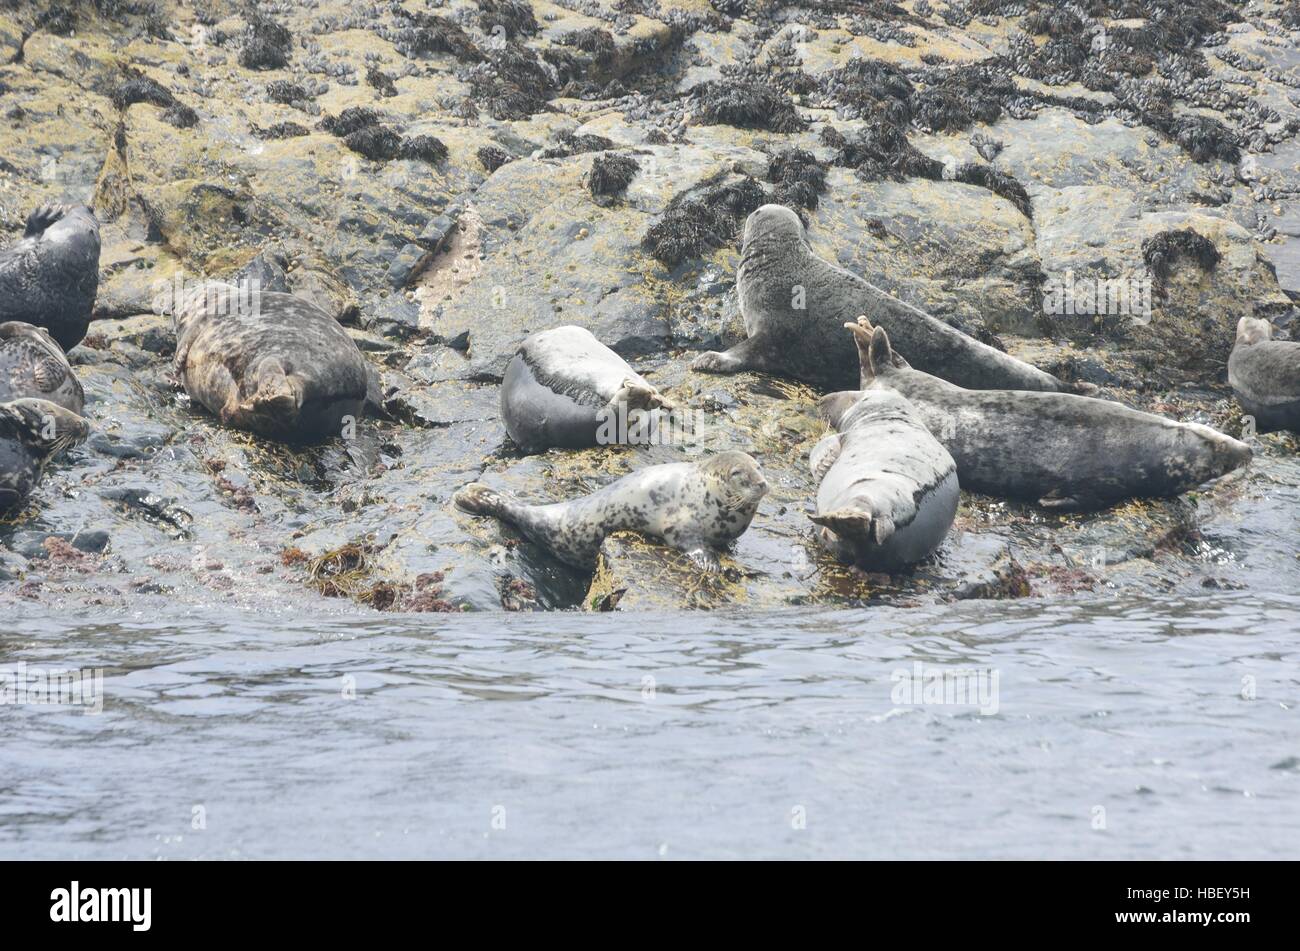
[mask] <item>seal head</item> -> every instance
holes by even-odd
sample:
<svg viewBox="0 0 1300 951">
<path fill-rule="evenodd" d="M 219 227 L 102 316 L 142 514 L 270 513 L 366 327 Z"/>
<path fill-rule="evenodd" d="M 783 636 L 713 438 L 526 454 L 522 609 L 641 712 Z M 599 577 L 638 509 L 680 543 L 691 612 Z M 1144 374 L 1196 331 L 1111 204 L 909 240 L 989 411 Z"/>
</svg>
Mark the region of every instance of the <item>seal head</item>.
<svg viewBox="0 0 1300 951">
<path fill-rule="evenodd" d="M 28 216 L 23 237 L 11 247 L 0 251 L 0 321 L 22 321 L 45 328 L 65 351 L 79 343 L 85 336 L 98 288 L 98 264 L 100 252 L 99 224 L 91 208 L 85 205 L 43 205 Z"/>
</svg>

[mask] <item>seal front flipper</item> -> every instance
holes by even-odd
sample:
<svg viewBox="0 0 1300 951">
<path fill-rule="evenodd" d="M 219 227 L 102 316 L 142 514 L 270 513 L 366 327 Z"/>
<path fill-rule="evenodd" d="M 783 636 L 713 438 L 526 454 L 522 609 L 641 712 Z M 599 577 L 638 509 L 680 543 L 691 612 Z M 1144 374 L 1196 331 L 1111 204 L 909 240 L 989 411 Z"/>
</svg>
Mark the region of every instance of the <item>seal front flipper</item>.
<svg viewBox="0 0 1300 951">
<path fill-rule="evenodd" d="M 688 549 L 683 552 L 690 561 L 700 570 L 705 573 L 714 574 L 721 572 L 722 566 L 718 553 L 708 546 L 702 545 Z"/>
<path fill-rule="evenodd" d="M 24 233 L 24 238 L 40 236 L 47 228 L 59 221 L 68 211 L 67 206 L 55 204 L 46 204 L 37 208 L 30 213 L 26 221 Z"/>
<path fill-rule="evenodd" d="M 841 450 L 842 437 L 840 433 L 830 433 L 819 441 L 812 449 L 809 454 L 809 465 L 814 481 L 819 484 L 827 472 L 838 458 Z"/>
<path fill-rule="evenodd" d="M 1057 511 L 1066 512 L 1078 511 L 1086 507 L 1080 500 L 1072 496 L 1061 496 L 1057 490 L 1053 490 L 1049 495 L 1039 498 L 1036 503 L 1041 507 Z"/>
<path fill-rule="evenodd" d="M 770 363 L 765 356 L 765 342 L 761 336 L 750 337 L 724 352 L 710 351 L 703 353 L 692 362 L 691 369 L 697 372 L 725 374 L 739 373 L 747 370 L 766 371 L 771 369 Z"/>
</svg>

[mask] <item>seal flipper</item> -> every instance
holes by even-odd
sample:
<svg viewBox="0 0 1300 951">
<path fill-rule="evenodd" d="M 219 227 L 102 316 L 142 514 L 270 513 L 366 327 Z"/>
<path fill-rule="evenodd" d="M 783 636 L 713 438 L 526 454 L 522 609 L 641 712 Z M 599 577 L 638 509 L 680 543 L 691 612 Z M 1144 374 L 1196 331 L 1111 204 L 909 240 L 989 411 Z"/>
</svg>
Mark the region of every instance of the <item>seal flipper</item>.
<svg viewBox="0 0 1300 951">
<path fill-rule="evenodd" d="M 48 228 L 59 221 L 67 212 L 67 206 L 54 204 L 46 204 L 37 208 L 30 213 L 26 221 L 23 238 L 38 237 Z"/>
<path fill-rule="evenodd" d="M 838 458 L 842 447 L 842 436 L 838 433 L 830 433 L 821 439 L 812 449 L 809 454 L 809 466 L 815 483 L 819 484 Z"/>
<path fill-rule="evenodd" d="M 469 514 L 502 518 L 509 518 L 508 511 L 510 504 L 502 494 L 480 482 L 472 482 L 455 493 L 452 500 L 456 507 Z"/>
<path fill-rule="evenodd" d="M 883 544 L 895 532 L 895 525 L 892 519 L 874 516 L 870 513 L 862 510 L 848 509 L 841 509 L 827 513 L 808 516 L 810 520 L 831 530 L 843 539 L 873 542 L 877 545 Z"/>
<path fill-rule="evenodd" d="M 252 394 L 240 403 L 236 410 L 235 418 L 245 418 L 254 417 L 269 418 L 288 423 L 296 418 L 303 401 L 302 381 L 294 375 L 286 373 L 281 361 L 274 357 L 265 357 L 252 372 Z"/>
<path fill-rule="evenodd" d="M 1054 489 L 1051 493 L 1037 500 L 1037 504 L 1042 508 L 1064 512 L 1078 511 L 1085 507 L 1080 500 L 1072 496 L 1063 496 L 1059 494 L 1059 490 Z"/>
<path fill-rule="evenodd" d="M 702 572 L 713 574 L 719 573 L 722 569 L 720 557 L 716 551 L 705 545 L 695 546 L 683 551 L 686 557 Z"/>
<path fill-rule="evenodd" d="M 748 370 L 767 371 L 772 369 L 762 350 L 765 343 L 761 336 L 750 337 L 724 352 L 710 351 L 703 353 L 692 362 L 691 369 L 697 372 L 725 374 L 732 374 Z"/>
</svg>

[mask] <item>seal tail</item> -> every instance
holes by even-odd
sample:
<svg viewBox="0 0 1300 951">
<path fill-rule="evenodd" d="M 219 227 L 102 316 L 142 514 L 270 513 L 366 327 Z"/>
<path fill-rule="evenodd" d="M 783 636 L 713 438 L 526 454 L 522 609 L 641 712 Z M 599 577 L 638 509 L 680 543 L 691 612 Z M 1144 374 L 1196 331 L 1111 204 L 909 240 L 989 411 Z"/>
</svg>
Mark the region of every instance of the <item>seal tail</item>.
<svg viewBox="0 0 1300 951">
<path fill-rule="evenodd" d="M 454 504 L 461 510 L 470 514 L 501 518 L 506 517 L 511 504 L 503 495 L 483 483 L 473 482 L 460 489 L 453 497 Z"/>
<path fill-rule="evenodd" d="M 894 533 L 895 527 L 892 519 L 874 516 L 870 513 L 860 510 L 840 509 L 825 513 L 809 516 L 810 520 L 831 530 L 838 536 L 846 540 L 882 544 Z"/>
</svg>

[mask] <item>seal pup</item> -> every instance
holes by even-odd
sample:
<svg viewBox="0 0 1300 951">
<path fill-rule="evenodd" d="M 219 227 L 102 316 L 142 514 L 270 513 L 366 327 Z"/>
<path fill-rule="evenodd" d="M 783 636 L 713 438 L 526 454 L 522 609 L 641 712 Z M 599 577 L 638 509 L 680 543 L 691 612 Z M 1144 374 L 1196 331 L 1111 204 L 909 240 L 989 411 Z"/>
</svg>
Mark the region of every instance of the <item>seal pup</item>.
<svg viewBox="0 0 1300 951">
<path fill-rule="evenodd" d="M 86 333 L 98 287 L 98 264 L 100 252 L 99 226 L 92 209 L 85 205 L 42 205 L 28 216 L 23 237 L 11 247 L 0 251 L 0 321 L 23 321 L 46 328 L 65 351 L 80 343 Z"/>
<path fill-rule="evenodd" d="M 746 453 L 728 450 L 696 463 L 674 463 L 648 467 L 629 474 L 587 496 L 554 504 L 530 505 L 519 503 L 481 483 L 471 483 L 454 496 L 455 505 L 468 513 L 495 517 L 513 524 L 529 539 L 543 546 L 569 565 L 591 571 L 605 536 L 628 529 L 656 538 L 683 552 L 704 571 L 719 571 L 718 550 L 745 533 L 768 486 L 756 462 Z"/>
<path fill-rule="evenodd" d="M 47 400 L 79 415 L 84 411 L 84 393 L 81 383 L 74 374 L 63 351 L 45 329 L 19 321 L 0 323 L 0 402 L 27 397 Z"/>
<path fill-rule="evenodd" d="M 671 410 L 674 406 L 622 359 L 582 327 L 567 325 L 533 334 L 525 340 L 506 368 L 500 392 L 501 414 L 510 438 L 526 453 L 536 453 L 552 447 L 579 448 L 618 443 L 636 444 L 649 438 L 653 409 Z"/>
<path fill-rule="evenodd" d="M 1283 428 L 1300 434 L 1300 343 L 1272 340 L 1273 327 L 1266 319 L 1243 317 L 1238 322 L 1236 340 L 1228 362 L 1229 381 L 1243 409 L 1254 418 L 1257 432 L 1269 432 Z"/>
<path fill-rule="evenodd" d="M 1065 393 L 966 390 L 909 367 L 892 349 L 885 328 L 873 328 L 865 317 L 848 325 L 860 351 L 863 389 L 882 387 L 897 391 L 912 403 L 929 429 L 955 459 L 961 488 L 994 496 L 1033 500 L 1045 508 L 1066 511 L 1100 509 L 1127 498 L 1174 496 L 1245 465 L 1253 456 L 1248 445 L 1200 424 L 1176 422 L 1105 400 Z M 856 391 L 826 397 L 831 412 L 858 399 Z"/>
<path fill-rule="evenodd" d="M 172 310 L 177 342 L 174 369 L 189 395 L 219 417 L 223 423 L 288 442 L 315 442 L 341 434 L 347 418 L 359 419 L 367 392 L 366 363 L 354 341 L 332 317 L 313 305 L 288 293 L 256 291 L 247 295 L 231 285 L 211 282 L 185 296 Z"/>
<path fill-rule="evenodd" d="M 31 398 L 21 398 L 0 403 L 0 510 L 10 511 L 24 501 L 39 480 L 49 460 L 66 448 L 84 441 L 89 433 L 89 425 L 81 416 L 58 404 L 47 400 Z"/>
<path fill-rule="evenodd" d="M 854 563 L 868 571 L 892 572 L 930 556 L 940 545 L 954 521 L 960 495 L 956 465 L 951 455 L 931 434 L 912 405 L 901 394 L 881 387 L 864 390 L 852 404 L 839 400 L 823 406 L 834 429 L 810 452 L 810 465 L 818 482 L 817 514 L 809 517 L 818 525 L 817 539 L 842 562 Z"/>
<path fill-rule="evenodd" d="M 768 204 L 757 209 L 746 219 L 737 285 L 747 339 L 725 352 L 705 352 L 691 364 L 696 371 L 726 373 L 755 370 L 790 376 L 807 383 L 836 390 L 855 387 L 859 374 L 857 353 L 842 332 L 843 324 L 864 313 L 886 329 L 913 366 L 967 388 L 1064 391 L 1070 388 L 1055 377 L 980 342 L 911 305 L 898 300 L 863 279 L 816 256 L 808 244 L 804 227 L 796 214 L 785 206 Z"/>
</svg>

